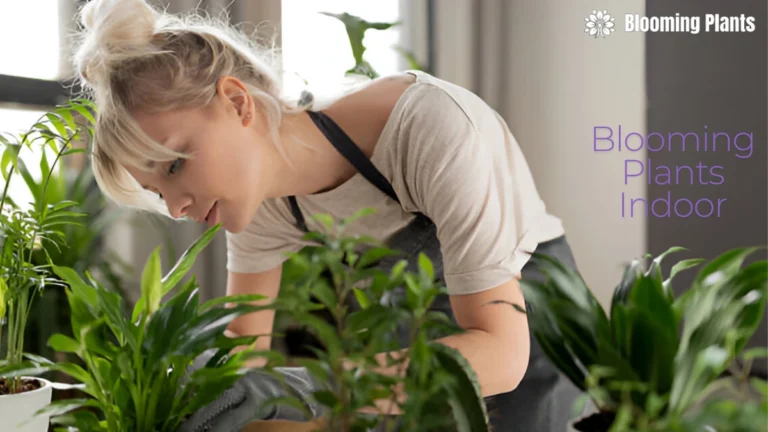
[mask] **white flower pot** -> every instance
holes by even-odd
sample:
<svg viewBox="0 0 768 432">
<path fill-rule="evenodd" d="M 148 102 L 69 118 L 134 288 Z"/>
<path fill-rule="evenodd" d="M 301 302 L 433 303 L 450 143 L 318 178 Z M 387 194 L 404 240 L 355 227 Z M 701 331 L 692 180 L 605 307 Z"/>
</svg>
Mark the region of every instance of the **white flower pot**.
<svg viewBox="0 0 768 432">
<path fill-rule="evenodd" d="M 4 432 L 47 432 L 49 425 L 49 416 L 43 416 L 33 417 L 36 412 L 50 404 L 52 397 L 52 386 L 50 382 L 44 379 L 35 377 L 24 377 L 23 380 L 36 380 L 42 383 L 42 387 L 36 390 L 12 395 L 4 395 L 0 396 L 0 429 Z"/>
</svg>

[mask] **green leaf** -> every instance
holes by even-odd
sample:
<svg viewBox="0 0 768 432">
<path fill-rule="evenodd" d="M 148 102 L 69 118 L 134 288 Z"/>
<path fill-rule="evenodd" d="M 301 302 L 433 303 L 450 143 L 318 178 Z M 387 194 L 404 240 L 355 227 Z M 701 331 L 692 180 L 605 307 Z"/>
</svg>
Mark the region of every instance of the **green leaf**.
<svg viewBox="0 0 768 432">
<path fill-rule="evenodd" d="M 333 393 L 329 391 L 325 390 L 321 390 L 313 392 L 313 396 L 316 401 L 325 406 L 331 409 L 335 409 L 339 403 L 338 397 Z"/>
<path fill-rule="evenodd" d="M 18 151 L 18 146 L 7 146 L 3 152 L 1 161 L 0 162 L 0 166 L 2 173 L 3 178 L 6 182 L 9 181 L 10 172 L 9 165 L 15 169 L 17 165 Z"/>
<path fill-rule="evenodd" d="M 668 332 L 672 333 L 676 332 L 677 324 L 671 304 L 670 304 L 659 279 L 646 276 L 641 276 L 630 294 L 630 304 L 634 307 L 642 308 L 655 316 L 655 320 Z"/>
<path fill-rule="evenodd" d="M 53 269 L 56 275 L 58 276 L 68 284 L 74 295 L 88 305 L 96 305 L 98 297 L 94 288 L 86 284 L 78 274 L 73 269 L 54 265 Z"/>
<path fill-rule="evenodd" d="M 649 385 L 651 390 L 662 394 L 667 392 L 671 386 L 675 371 L 675 358 L 678 347 L 674 328 L 665 327 L 663 323 L 659 321 L 652 311 L 633 308 L 629 310 L 628 318 L 631 323 L 629 359 L 630 363 L 640 379 Z"/>
<path fill-rule="evenodd" d="M 328 231 L 332 231 L 334 226 L 334 221 L 333 217 L 329 214 L 321 213 L 317 214 L 314 214 L 312 217 L 319 222 L 323 224 Z"/>
<path fill-rule="evenodd" d="M 586 390 L 584 381 L 585 377 L 581 367 L 576 364 L 575 359 L 555 325 L 555 318 L 550 315 L 548 304 L 549 298 L 545 294 L 549 288 L 545 283 L 523 278 L 520 283 L 524 296 L 535 312 L 529 315 L 529 324 L 530 328 L 548 359 L 582 391 Z"/>
<path fill-rule="evenodd" d="M 369 267 L 369 266 L 378 262 L 385 257 L 398 255 L 401 253 L 390 248 L 382 247 L 372 248 L 366 251 L 357 262 L 355 266 L 356 269 L 361 269 Z"/>
<path fill-rule="evenodd" d="M 366 294 L 364 291 L 358 288 L 353 288 L 353 291 L 356 298 L 361 308 L 366 309 L 370 307 L 371 303 Z M 1 319 L 2 315 L 0 312 L 0 317 Z"/>
<path fill-rule="evenodd" d="M 48 341 L 48 345 L 56 351 L 64 353 L 78 353 L 80 348 L 80 344 L 73 339 L 67 336 L 60 334 L 53 334 Z"/>
<path fill-rule="evenodd" d="M 8 288 L 4 278 L 0 277 L 0 322 L 2 322 L 6 312 L 6 297 L 8 290 Z"/>
<path fill-rule="evenodd" d="M 62 156 L 66 156 L 74 154 L 85 153 L 86 153 L 87 150 L 83 148 L 72 148 L 74 149 L 69 149 L 62 152 Z"/>
<path fill-rule="evenodd" d="M 448 389 L 451 396 L 449 400 L 458 432 L 475 432 L 488 431 L 489 423 L 488 414 L 476 375 L 468 361 L 456 350 L 440 343 L 432 343 L 431 348 L 434 357 L 440 368 L 455 378 L 455 384 Z"/>
<path fill-rule="evenodd" d="M 532 258 L 538 265 L 543 273 L 545 273 L 560 293 L 570 299 L 579 309 L 590 310 L 594 308 L 597 303 L 590 291 L 579 274 L 573 269 L 567 267 L 562 263 L 554 258 L 545 254 L 535 252 L 531 254 Z"/>
<path fill-rule="evenodd" d="M 709 285 L 732 276 L 738 271 L 746 257 L 756 251 L 759 248 L 736 248 L 725 252 L 708 263 L 700 272 L 694 282 L 695 285 Z"/>
<path fill-rule="evenodd" d="M 673 253 L 685 251 L 688 249 L 674 245 L 663 252 L 653 259 L 649 268 L 645 275 L 653 281 L 654 285 L 658 285 L 666 297 L 672 301 L 673 297 L 673 293 L 670 291 L 666 291 L 661 269 L 662 263 L 665 257 Z"/>
<path fill-rule="evenodd" d="M 56 130 L 60 137 L 68 137 L 69 135 L 65 127 L 65 123 L 61 117 L 61 116 L 56 113 L 51 112 L 45 115 Z"/>
<path fill-rule="evenodd" d="M 53 417 L 57 417 L 75 410 L 86 407 L 100 407 L 97 401 L 90 399 L 82 399 L 78 398 L 76 399 L 71 399 L 57 400 L 50 403 L 46 406 L 35 412 L 34 416 L 45 415 Z"/>
<path fill-rule="evenodd" d="M 151 254 L 145 267 L 142 276 L 141 289 L 142 295 L 138 303 L 144 303 L 144 311 L 150 316 L 154 314 L 159 307 L 163 295 L 162 282 L 162 271 L 160 259 L 160 247 L 156 247 Z M 134 315 L 133 320 L 135 321 L 137 317 Z"/>
<path fill-rule="evenodd" d="M 694 259 L 689 259 L 680 261 L 675 264 L 672 268 L 669 275 L 668 279 L 664 281 L 665 290 L 669 291 L 672 281 L 677 274 L 688 269 L 695 267 L 707 260 L 700 258 L 696 258 Z"/>
<path fill-rule="evenodd" d="M 85 106 L 77 105 L 73 105 L 72 108 L 74 110 L 80 114 L 91 124 L 95 124 L 96 120 L 94 116 L 91 111 L 88 110 Z"/>
<path fill-rule="evenodd" d="M 745 360 L 752 360 L 760 358 L 768 358 L 768 347 L 757 347 L 748 349 L 743 351 L 742 358 Z"/>
<path fill-rule="evenodd" d="M 91 375 L 80 366 L 76 364 L 72 363 L 57 363 L 53 365 L 52 364 L 51 369 L 59 371 L 65 373 L 79 382 L 85 384 L 87 388 L 92 388 L 94 384 Z"/>
<path fill-rule="evenodd" d="M 365 208 L 355 212 L 352 216 L 342 219 L 340 223 L 341 226 L 345 226 L 350 224 L 362 218 L 375 214 L 378 211 L 374 208 Z"/>
<path fill-rule="evenodd" d="M 61 425 L 75 427 L 81 432 L 107 432 L 107 426 L 101 423 L 94 412 L 86 410 L 78 410 L 52 417 L 50 421 L 52 425 Z M 56 429 L 57 432 L 71 432 L 71 429 L 65 429 Z"/>
<path fill-rule="evenodd" d="M 420 252 L 418 256 L 418 262 L 420 274 L 422 278 L 422 284 L 427 285 L 434 281 L 435 276 L 433 264 L 426 254 Z"/>
<path fill-rule="evenodd" d="M 37 376 L 49 372 L 52 368 L 50 364 L 42 364 L 30 361 L 21 361 L 23 362 L 0 366 L 0 376 L 7 378 L 12 378 L 24 376 Z"/>
<path fill-rule="evenodd" d="M 768 399 L 768 381 L 755 377 L 751 377 L 749 381 L 752 385 L 762 396 L 764 400 Z"/>
<path fill-rule="evenodd" d="M 244 303 L 257 302 L 271 299 L 268 296 L 259 294 L 244 294 L 242 295 L 232 295 L 221 297 L 216 298 L 208 301 L 199 307 L 203 311 L 207 310 L 220 305 L 228 303 Z"/>
<path fill-rule="evenodd" d="M 330 310 L 334 310 L 336 307 L 338 302 L 338 298 L 336 293 L 331 287 L 325 279 L 321 279 L 312 284 L 312 292 L 324 306 Z"/>
<path fill-rule="evenodd" d="M 645 267 L 643 259 L 636 258 L 626 267 L 624 273 L 620 282 L 614 291 L 612 299 L 612 309 L 618 305 L 626 303 L 629 298 L 629 294 L 638 279 L 644 272 Z"/>
<path fill-rule="evenodd" d="M 191 268 L 200 252 L 212 241 L 220 228 L 222 224 L 218 224 L 205 231 L 183 254 L 171 271 L 162 280 L 163 287 L 162 294 L 165 295 L 171 290 L 184 278 Z"/>
</svg>

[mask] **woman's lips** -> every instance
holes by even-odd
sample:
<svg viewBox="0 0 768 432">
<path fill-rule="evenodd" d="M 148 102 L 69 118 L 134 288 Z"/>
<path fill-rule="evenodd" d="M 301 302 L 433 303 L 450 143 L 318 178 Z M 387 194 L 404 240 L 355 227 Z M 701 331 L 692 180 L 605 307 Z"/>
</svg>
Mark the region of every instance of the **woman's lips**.
<svg viewBox="0 0 768 432">
<path fill-rule="evenodd" d="M 205 219 L 205 220 L 209 227 L 211 227 L 217 224 L 219 220 L 218 207 L 218 202 L 215 202 Z"/>
</svg>

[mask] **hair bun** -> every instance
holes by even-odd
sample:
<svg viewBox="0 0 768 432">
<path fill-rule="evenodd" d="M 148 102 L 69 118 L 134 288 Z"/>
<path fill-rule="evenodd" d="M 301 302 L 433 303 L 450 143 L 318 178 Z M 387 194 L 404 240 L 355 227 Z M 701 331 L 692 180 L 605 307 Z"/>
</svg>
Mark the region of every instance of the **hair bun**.
<svg viewBox="0 0 768 432">
<path fill-rule="evenodd" d="M 75 54 L 74 63 L 83 80 L 92 86 L 106 82 L 113 68 L 119 61 L 141 53 L 151 40 L 157 23 L 158 13 L 144 0 L 91 0 L 80 10 L 79 19 L 85 29 L 80 38 L 82 42 Z"/>
</svg>

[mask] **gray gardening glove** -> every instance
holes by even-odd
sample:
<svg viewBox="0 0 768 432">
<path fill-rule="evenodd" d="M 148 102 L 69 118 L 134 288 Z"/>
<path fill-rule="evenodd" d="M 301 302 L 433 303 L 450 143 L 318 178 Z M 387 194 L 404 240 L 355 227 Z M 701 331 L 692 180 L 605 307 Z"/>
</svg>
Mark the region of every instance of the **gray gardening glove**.
<svg viewBox="0 0 768 432">
<path fill-rule="evenodd" d="M 180 426 L 177 432 L 238 432 L 246 425 L 255 420 L 271 420 L 310 421 L 302 411 L 292 406 L 284 405 L 265 407 L 266 402 L 276 397 L 287 396 L 297 396 L 310 411 L 313 419 L 320 417 L 324 414 L 325 407 L 315 402 L 311 395 L 315 391 L 323 389 L 319 382 L 303 367 L 274 368 L 282 377 L 285 385 L 275 377 L 258 368 L 247 373 L 213 402 L 195 413 Z M 289 393 L 285 393 L 287 386 Z"/>
</svg>

